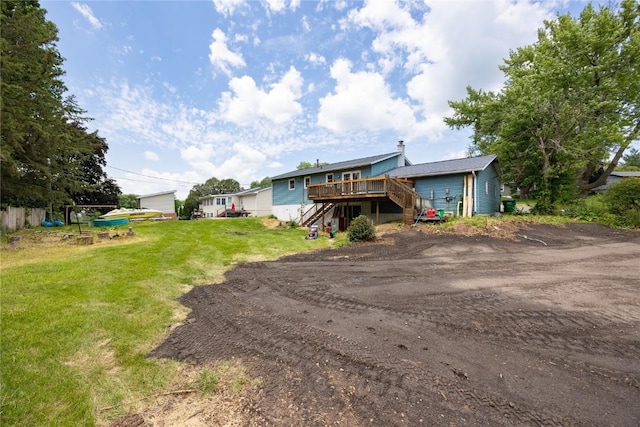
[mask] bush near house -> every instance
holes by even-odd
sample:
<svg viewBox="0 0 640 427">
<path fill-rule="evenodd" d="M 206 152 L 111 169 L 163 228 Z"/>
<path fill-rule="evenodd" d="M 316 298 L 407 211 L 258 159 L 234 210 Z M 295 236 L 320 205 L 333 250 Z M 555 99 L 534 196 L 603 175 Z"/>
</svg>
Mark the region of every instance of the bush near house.
<svg viewBox="0 0 640 427">
<path fill-rule="evenodd" d="M 638 228 L 640 227 L 640 178 L 632 177 L 613 183 L 605 193 L 604 196 L 605 203 L 609 211 L 615 217 L 615 225 Z"/>
<path fill-rule="evenodd" d="M 350 242 L 367 241 L 372 240 L 375 236 L 375 228 L 369 219 L 365 215 L 360 215 L 352 221 L 347 229 L 348 237 Z"/>
</svg>

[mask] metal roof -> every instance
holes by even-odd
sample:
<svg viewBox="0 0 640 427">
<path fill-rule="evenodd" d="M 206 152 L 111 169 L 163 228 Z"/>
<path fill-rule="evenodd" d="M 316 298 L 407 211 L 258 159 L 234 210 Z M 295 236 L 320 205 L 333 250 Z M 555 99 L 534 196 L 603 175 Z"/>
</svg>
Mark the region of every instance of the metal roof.
<svg viewBox="0 0 640 427">
<path fill-rule="evenodd" d="M 392 177 L 400 177 L 405 178 L 444 175 L 459 173 L 466 173 L 474 171 L 482 171 L 497 158 L 495 155 L 482 156 L 449 160 L 399 167 L 386 172 L 381 175 L 388 175 Z"/>
<path fill-rule="evenodd" d="M 399 151 L 384 154 L 335 163 L 320 166 L 297 170 L 282 174 L 271 178 L 273 180 L 283 179 L 301 176 L 305 176 L 325 172 L 329 172 L 346 169 L 371 165 L 390 158 L 395 157 L 401 154 Z"/>
</svg>

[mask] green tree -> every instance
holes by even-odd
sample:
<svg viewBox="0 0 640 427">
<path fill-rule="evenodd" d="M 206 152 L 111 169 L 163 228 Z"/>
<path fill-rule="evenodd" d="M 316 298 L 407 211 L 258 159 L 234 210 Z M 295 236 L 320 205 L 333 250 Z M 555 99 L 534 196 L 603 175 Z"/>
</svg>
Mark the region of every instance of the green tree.
<svg viewBox="0 0 640 427">
<path fill-rule="evenodd" d="M 135 194 L 119 194 L 118 199 L 118 205 L 123 208 L 137 208 L 138 206 L 138 201 L 137 197 L 139 197 Z"/>
<path fill-rule="evenodd" d="M 630 177 L 621 180 L 610 185 L 609 189 L 604 194 L 604 200 L 610 213 L 613 214 L 617 225 L 640 228 L 640 178 Z"/>
<path fill-rule="evenodd" d="M 108 191 L 111 198 L 120 189 L 101 172 L 107 145 L 96 133 L 89 135 L 83 125 L 88 119 L 82 117 L 83 112 L 77 105 L 73 97 L 65 96 L 67 90 L 61 79 L 64 73 L 62 67 L 63 59 L 57 50 L 57 27 L 45 19 L 45 10 L 40 7 L 37 1 L 6 0 L 1 2 L 0 26 L 2 30 L 0 35 L 1 107 L 2 120 L 1 133 L 2 152 L 0 156 L 1 203 L 30 207 L 58 206 L 73 201 L 75 195 L 79 201 L 92 194 Z"/>
<path fill-rule="evenodd" d="M 106 164 L 106 154 L 108 147 L 105 139 L 99 136 L 97 132 L 90 133 L 78 124 L 72 124 L 76 129 L 76 144 L 70 144 L 69 147 L 82 147 L 79 154 L 66 157 L 65 177 L 69 178 L 65 183 L 65 190 L 76 204 L 95 205 L 117 205 L 119 201 L 120 188 L 115 181 L 107 176 L 103 169 Z"/>
<path fill-rule="evenodd" d="M 618 168 L 619 170 L 636 171 L 640 170 L 640 150 L 636 149 L 637 148 L 632 147 L 627 154 L 623 155 L 623 163 L 622 167 Z"/>
<path fill-rule="evenodd" d="M 315 166 L 323 166 L 328 164 L 330 163 L 324 162 L 316 162 L 315 165 L 313 163 L 304 161 L 301 161 L 296 168 L 298 170 L 300 170 L 314 167 Z"/>
<path fill-rule="evenodd" d="M 252 181 L 250 184 L 250 188 L 266 188 L 271 186 L 272 182 L 271 178 L 267 177 L 266 177 L 259 181 Z"/>
<path fill-rule="evenodd" d="M 191 189 L 187 198 L 184 203 L 184 209 L 185 215 L 190 214 L 199 209 L 200 197 L 209 195 L 228 194 L 234 193 L 240 191 L 241 188 L 239 183 L 233 179 L 227 179 L 219 180 L 214 177 L 212 177 L 202 184 L 197 184 Z"/>
<path fill-rule="evenodd" d="M 455 113 L 444 121 L 451 127 L 458 128 L 469 126 L 473 128 L 472 151 L 480 153 L 495 153 L 499 158 L 504 174 L 504 180 L 524 190 L 536 188 L 537 210 L 544 213 L 552 211 L 554 202 L 585 194 L 604 183 L 632 142 L 638 139 L 640 130 L 640 5 L 632 0 L 623 0 L 619 7 L 603 7 L 598 11 L 588 4 L 577 19 L 567 15 L 560 16 L 554 21 L 546 21 L 535 44 L 512 51 L 501 68 L 505 76 L 505 87 L 497 94 L 467 87 L 467 99 L 449 102 Z"/>
</svg>

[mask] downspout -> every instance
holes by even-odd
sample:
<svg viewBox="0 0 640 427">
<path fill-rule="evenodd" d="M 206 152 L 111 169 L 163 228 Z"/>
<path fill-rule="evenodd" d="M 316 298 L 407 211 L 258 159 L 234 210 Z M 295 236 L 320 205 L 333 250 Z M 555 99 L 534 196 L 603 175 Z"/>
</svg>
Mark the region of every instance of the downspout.
<svg viewBox="0 0 640 427">
<path fill-rule="evenodd" d="M 478 212 L 478 198 L 477 200 L 478 195 L 478 191 L 477 176 L 475 172 L 476 171 L 472 171 L 472 174 L 474 178 L 473 182 L 474 188 L 473 193 L 474 191 L 474 212 L 472 212 L 472 217 L 473 215 L 473 214 Z"/>
</svg>

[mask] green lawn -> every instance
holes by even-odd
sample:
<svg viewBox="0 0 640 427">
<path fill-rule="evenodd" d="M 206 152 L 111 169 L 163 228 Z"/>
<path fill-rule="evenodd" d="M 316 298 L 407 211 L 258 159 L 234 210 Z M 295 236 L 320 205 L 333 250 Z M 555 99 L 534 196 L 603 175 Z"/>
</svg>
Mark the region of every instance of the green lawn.
<svg viewBox="0 0 640 427">
<path fill-rule="evenodd" d="M 176 221 L 134 224 L 134 237 L 121 237 L 87 246 L 77 246 L 64 239 L 62 234 L 76 232 L 78 228 L 25 230 L 17 248 L 11 249 L 3 242 L 0 275 L 1 283 L 0 316 L 2 332 L 0 353 L 1 401 L 0 425 L 15 426 L 59 425 L 63 426 L 94 425 L 98 409 L 114 406 L 117 410 L 119 404 L 163 391 L 176 379 L 177 363 L 147 359 L 146 355 L 166 337 L 170 326 L 184 319 L 187 310 L 175 300 L 193 286 L 220 282 L 225 271 L 238 262 L 273 259 L 282 255 L 332 245 L 330 239 L 305 240 L 306 230 L 264 227 L 260 219 L 239 218 L 222 220 Z M 121 234 L 127 231 L 125 226 L 117 231 Z"/>
</svg>

